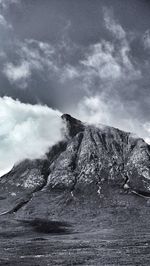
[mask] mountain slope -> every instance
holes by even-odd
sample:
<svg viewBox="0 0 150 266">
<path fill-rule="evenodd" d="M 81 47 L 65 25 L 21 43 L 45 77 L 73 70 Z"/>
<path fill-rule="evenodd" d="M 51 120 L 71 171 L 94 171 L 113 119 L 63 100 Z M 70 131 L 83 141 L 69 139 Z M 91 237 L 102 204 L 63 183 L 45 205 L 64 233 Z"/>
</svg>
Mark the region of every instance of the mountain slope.
<svg viewBox="0 0 150 266">
<path fill-rule="evenodd" d="M 135 191 L 140 191 L 143 193 L 149 193 L 150 189 L 150 146 L 145 143 L 143 139 L 134 138 L 133 134 L 127 133 L 117 129 L 105 126 L 98 127 L 80 124 L 80 121 L 73 120 L 69 115 L 64 115 L 62 118 L 64 119 L 67 125 L 68 131 L 67 138 L 68 136 L 67 147 L 49 167 L 50 172 L 48 179 L 47 186 L 52 188 L 57 187 L 68 188 L 72 190 L 78 187 L 80 190 L 84 187 L 93 184 L 97 187 L 98 194 L 103 187 L 103 183 L 108 184 L 124 186 L 125 184 Z M 75 132 L 74 129 L 77 125 L 76 133 L 73 137 L 69 132 Z"/>
<path fill-rule="evenodd" d="M 150 147 L 142 138 L 137 138 L 130 133 L 124 132 L 118 129 L 102 125 L 97 126 L 85 124 L 65 113 L 62 118 L 66 126 L 65 139 L 53 146 L 46 155 L 44 159 L 34 160 L 25 160 L 16 166 L 7 174 L 0 179 L 0 184 L 1 206 L 0 210 L 1 214 L 9 212 L 16 212 L 30 201 L 38 191 L 51 194 L 56 191 L 59 195 L 62 192 L 67 192 L 72 197 L 80 195 L 92 196 L 100 198 L 113 194 L 116 188 L 125 191 L 133 192 L 146 197 L 150 197 Z"/>
</svg>

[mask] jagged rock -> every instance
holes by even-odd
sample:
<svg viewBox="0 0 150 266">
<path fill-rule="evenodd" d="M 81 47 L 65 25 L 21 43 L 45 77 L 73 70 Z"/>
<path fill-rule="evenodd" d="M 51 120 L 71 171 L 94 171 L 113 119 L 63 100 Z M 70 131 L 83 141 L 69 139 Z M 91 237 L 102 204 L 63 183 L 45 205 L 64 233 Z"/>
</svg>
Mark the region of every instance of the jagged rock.
<svg viewBox="0 0 150 266">
<path fill-rule="evenodd" d="M 14 210 L 20 203 L 20 199 L 23 204 L 29 201 L 34 192 L 41 191 L 48 193 L 52 193 L 52 191 L 67 191 L 73 196 L 76 194 L 96 195 L 98 198 L 107 196 L 108 192 L 113 195 L 115 187 L 123 190 L 127 190 L 145 196 L 150 196 L 150 146 L 140 138 L 136 138 L 133 134 L 114 128 L 102 125 L 90 125 L 83 123 L 67 114 L 63 114 L 62 118 L 66 125 L 66 138 L 52 147 L 46 155 L 44 159 L 30 161 L 26 160 L 17 165 L 7 174 L 0 179 L 0 191 L 3 203 L 7 203 L 2 210 L 4 212 Z"/>
<path fill-rule="evenodd" d="M 76 119 L 72 117 L 68 114 L 64 114 L 60 117 L 65 121 L 66 125 L 67 132 L 69 137 L 73 137 L 78 133 L 84 131 L 84 127 L 83 123 L 79 120 Z"/>
</svg>

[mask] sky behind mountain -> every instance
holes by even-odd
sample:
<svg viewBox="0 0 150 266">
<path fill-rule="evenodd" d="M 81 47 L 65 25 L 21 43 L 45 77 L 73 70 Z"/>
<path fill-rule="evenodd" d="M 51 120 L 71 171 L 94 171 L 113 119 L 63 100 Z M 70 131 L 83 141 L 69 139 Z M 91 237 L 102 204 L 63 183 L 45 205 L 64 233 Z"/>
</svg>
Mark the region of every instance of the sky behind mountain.
<svg viewBox="0 0 150 266">
<path fill-rule="evenodd" d="M 56 118 L 59 113 L 67 112 L 80 119 L 92 123 L 101 123 L 120 128 L 127 131 L 131 131 L 142 137 L 150 143 L 150 79 L 149 71 L 150 67 L 150 2 L 145 0 L 78 0 L 0 0 L 0 85 L 0 97 L 1 125 L 0 129 L 1 141 L 1 153 L 6 155 L 0 157 L 2 168 L 14 160 L 6 156 L 12 154 L 14 143 L 21 146 L 20 142 L 8 141 L 10 135 L 9 126 L 5 125 L 9 122 L 10 113 L 14 114 L 12 110 L 12 104 L 17 111 L 22 102 L 23 108 L 19 109 L 20 115 L 13 121 L 11 129 L 17 129 L 19 135 L 22 129 L 22 121 L 27 122 L 32 117 L 33 109 L 41 108 L 40 116 L 45 108 L 49 107 L 49 114 L 56 112 Z M 31 145 L 31 153 L 23 149 L 23 157 L 33 157 L 33 150 L 38 151 Z M 49 130 L 55 128 L 49 115 Z M 45 151 L 45 142 L 39 137 L 42 150 Z M 32 104 L 25 117 L 24 108 L 28 109 L 28 104 Z M 47 117 L 42 115 L 41 127 Z M 28 139 L 32 130 L 27 129 Z M 17 151 L 15 160 L 19 160 Z M 8 104 L 6 113 L 6 101 Z"/>
</svg>

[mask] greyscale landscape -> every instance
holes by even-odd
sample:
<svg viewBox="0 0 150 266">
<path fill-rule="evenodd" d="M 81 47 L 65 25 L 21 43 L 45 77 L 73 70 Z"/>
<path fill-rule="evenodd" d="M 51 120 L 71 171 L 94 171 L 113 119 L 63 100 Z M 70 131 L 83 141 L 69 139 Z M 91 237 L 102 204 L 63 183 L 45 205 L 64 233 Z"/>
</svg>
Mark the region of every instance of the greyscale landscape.
<svg viewBox="0 0 150 266">
<path fill-rule="evenodd" d="M 149 70 L 150 66 L 150 2 L 145 0 L 91 0 L 0 0 L 0 141 L 0 266 L 51 266 L 56 265 L 69 266 L 74 265 L 95 266 L 150 266 L 150 123 L 150 86 Z"/>
</svg>

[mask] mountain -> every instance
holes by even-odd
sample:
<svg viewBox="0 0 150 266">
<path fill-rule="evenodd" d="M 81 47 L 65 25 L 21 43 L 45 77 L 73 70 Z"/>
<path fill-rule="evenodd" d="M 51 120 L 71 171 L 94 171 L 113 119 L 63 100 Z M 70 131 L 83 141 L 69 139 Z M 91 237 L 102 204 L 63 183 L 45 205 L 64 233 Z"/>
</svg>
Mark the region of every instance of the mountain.
<svg viewBox="0 0 150 266">
<path fill-rule="evenodd" d="M 150 147 L 143 139 L 135 137 L 132 133 L 125 132 L 115 128 L 103 125 L 99 125 L 95 126 L 84 123 L 72 117 L 68 114 L 61 115 L 65 125 L 64 139 L 52 147 L 48 152 L 43 159 L 33 160 L 25 160 L 13 167 L 12 171 L 0 178 L 0 198 L 1 202 L 0 211 L 1 215 L 9 213 L 18 213 L 18 211 L 24 215 L 29 215 L 41 213 L 49 213 L 51 214 L 57 210 L 57 216 L 63 207 L 64 202 L 73 206 L 76 204 L 79 206 L 85 202 L 90 202 L 90 204 L 101 204 L 105 199 L 109 199 L 109 204 L 115 202 L 114 199 L 120 202 L 125 199 L 129 202 L 137 196 L 135 194 L 146 198 L 150 197 Z M 53 202 L 55 205 L 55 211 L 54 210 Z"/>
</svg>

